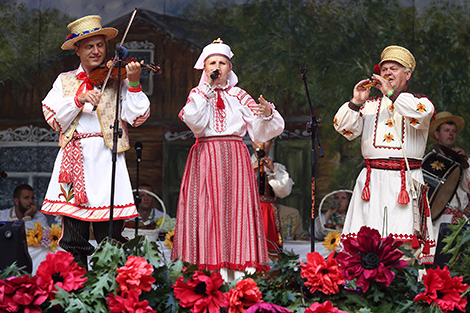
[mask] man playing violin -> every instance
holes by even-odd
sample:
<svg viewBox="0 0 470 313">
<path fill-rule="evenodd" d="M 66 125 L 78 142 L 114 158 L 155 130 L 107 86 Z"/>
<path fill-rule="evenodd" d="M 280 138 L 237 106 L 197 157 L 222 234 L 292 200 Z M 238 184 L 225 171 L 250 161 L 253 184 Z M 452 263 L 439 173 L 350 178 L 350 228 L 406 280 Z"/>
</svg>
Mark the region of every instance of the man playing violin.
<svg viewBox="0 0 470 313">
<path fill-rule="evenodd" d="M 109 229 L 112 167 L 113 127 L 116 111 L 117 88 L 120 88 L 121 101 L 119 113 L 119 126 L 122 130 L 122 136 L 118 137 L 115 179 L 113 222 L 112 238 L 122 242 L 126 240 L 121 234 L 124 221 L 137 216 L 124 154 L 129 147 L 127 123 L 135 127 L 140 126 L 150 115 L 150 104 L 139 83 L 141 68 L 140 63 L 132 62 L 126 65 L 127 79 L 123 81 L 111 80 L 107 82 L 105 90 L 101 90 L 92 84 L 89 77 L 93 70 L 103 62 L 106 52 L 106 42 L 116 36 L 118 32 L 116 28 L 101 28 L 101 17 L 93 15 L 78 19 L 67 26 L 71 33 L 62 46 L 63 50 L 74 49 L 81 62 L 78 69 L 60 74 L 42 103 L 43 113 L 47 122 L 52 128 L 60 133 L 59 145 L 60 147 L 42 209 L 43 213 L 62 216 L 63 233 L 58 245 L 74 255 L 75 260 L 87 265 L 87 256 L 93 253 L 94 247 L 89 243 L 90 223 L 95 237 L 98 243 L 108 236 Z"/>
<path fill-rule="evenodd" d="M 461 170 L 460 181 L 455 180 L 454 186 L 456 186 L 454 195 L 442 195 L 448 197 L 444 201 L 450 200 L 445 205 L 439 215 L 433 216 L 434 234 L 438 240 L 438 233 L 441 223 L 458 223 L 457 218 L 465 218 L 465 210 L 469 202 L 469 196 L 470 170 L 465 151 L 461 148 L 455 146 L 456 140 L 459 133 L 463 130 L 465 123 L 463 118 L 446 111 L 443 111 L 436 114 L 436 119 L 430 124 L 429 134 L 430 138 L 436 143 L 433 148 L 430 154 L 440 153 L 457 164 L 459 164 Z M 435 196 L 442 196 L 438 191 Z M 446 179 L 448 184 L 451 179 Z"/>
<path fill-rule="evenodd" d="M 373 74 L 371 79 L 363 79 L 354 86 L 352 99 L 341 106 L 334 118 L 334 128 L 350 141 L 361 136 L 361 150 L 366 165 L 358 176 L 343 228 L 342 238 L 355 237 L 363 225 L 378 230 L 383 238 L 391 234 L 394 239 L 404 241 L 415 249 L 422 247 L 427 254 L 434 243 L 430 218 L 426 218 L 418 231 L 413 222 L 413 198 L 410 177 L 406 172 L 405 152 L 410 168 L 412 179 L 422 183 L 421 159 L 425 151 L 429 125 L 434 112 L 434 106 L 426 96 L 409 92 L 408 84 L 416 65 L 413 55 L 405 48 L 398 46 L 389 46 L 382 51 L 380 63 L 374 68 L 379 74 Z M 377 96 L 369 96 L 372 86 L 381 93 Z M 425 206 L 421 205 L 419 214 L 424 214 Z"/>
</svg>

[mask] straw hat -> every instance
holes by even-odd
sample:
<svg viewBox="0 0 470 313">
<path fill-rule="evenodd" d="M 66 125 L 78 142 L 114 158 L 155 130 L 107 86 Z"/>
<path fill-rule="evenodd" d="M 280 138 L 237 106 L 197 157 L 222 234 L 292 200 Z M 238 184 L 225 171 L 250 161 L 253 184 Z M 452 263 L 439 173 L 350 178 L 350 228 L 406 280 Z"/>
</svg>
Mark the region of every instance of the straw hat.
<svg viewBox="0 0 470 313">
<path fill-rule="evenodd" d="M 458 135 L 461 132 L 464 127 L 465 123 L 463 118 L 459 116 L 452 115 L 451 113 L 446 111 L 443 111 L 438 113 L 437 112 L 435 120 L 431 122 L 429 129 L 429 136 L 432 140 L 436 141 L 437 140 L 434 135 L 434 133 L 440 125 L 447 122 L 451 122 L 455 123 Z"/>
<path fill-rule="evenodd" d="M 405 48 L 400 46 L 393 45 L 385 48 L 381 55 L 381 61 L 379 65 L 386 61 L 393 61 L 397 62 L 405 67 L 410 69 L 412 73 L 415 68 L 416 64 L 415 60 L 413 56 L 410 51 Z"/>
<path fill-rule="evenodd" d="M 104 35 L 106 41 L 114 38 L 118 34 L 118 30 L 114 28 L 102 28 L 101 23 L 101 17 L 97 15 L 90 15 L 81 18 L 67 25 L 67 27 L 71 32 L 71 34 L 67 36 L 66 40 L 61 48 L 65 50 L 73 49 L 75 43 L 83 39 L 94 36 L 100 35 Z"/>
<path fill-rule="evenodd" d="M 222 40 L 219 38 L 204 48 L 195 65 L 194 66 L 195 69 L 204 69 L 204 63 L 209 57 L 217 55 L 224 56 L 230 61 L 234 55 L 231 50 L 231 49 L 228 45 L 224 44 Z M 238 82 L 238 78 L 236 74 L 232 70 L 228 77 L 230 87 L 231 86 L 235 86 Z M 200 80 L 199 85 L 200 87 L 207 79 L 205 73 L 203 72 Z"/>
</svg>

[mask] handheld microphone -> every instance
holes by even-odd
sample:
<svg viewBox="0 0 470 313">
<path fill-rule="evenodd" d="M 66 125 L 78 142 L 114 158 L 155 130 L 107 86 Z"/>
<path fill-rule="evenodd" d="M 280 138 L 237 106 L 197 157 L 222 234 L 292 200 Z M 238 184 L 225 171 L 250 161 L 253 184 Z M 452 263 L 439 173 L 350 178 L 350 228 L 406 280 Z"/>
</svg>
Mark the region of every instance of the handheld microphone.
<svg viewBox="0 0 470 313">
<path fill-rule="evenodd" d="M 214 72 L 210 74 L 211 79 L 217 79 L 219 76 L 220 75 L 219 70 L 215 70 Z"/>
<path fill-rule="evenodd" d="M 136 142 L 135 144 L 135 148 L 137 156 L 137 162 L 140 162 L 141 160 L 141 158 L 143 146 L 141 142 Z"/>
</svg>

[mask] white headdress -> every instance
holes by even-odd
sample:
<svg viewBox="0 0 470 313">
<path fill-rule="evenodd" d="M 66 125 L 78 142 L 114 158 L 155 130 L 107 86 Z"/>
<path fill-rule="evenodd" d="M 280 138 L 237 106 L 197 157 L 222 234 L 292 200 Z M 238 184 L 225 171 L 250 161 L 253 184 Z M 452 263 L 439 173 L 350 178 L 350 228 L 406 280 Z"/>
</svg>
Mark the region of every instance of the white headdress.
<svg viewBox="0 0 470 313">
<path fill-rule="evenodd" d="M 215 55 L 225 56 L 230 61 L 234 54 L 232 53 L 231 49 L 228 45 L 224 44 L 222 40 L 219 38 L 204 48 L 196 63 L 194 67 L 196 69 L 204 69 L 204 63 L 206 60 L 208 58 Z M 235 86 L 238 82 L 238 78 L 236 74 L 232 70 L 229 75 L 228 79 L 230 86 Z M 200 86 L 207 81 L 207 77 L 205 73 L 202 73 L 199 85 Z"/>
</svg>

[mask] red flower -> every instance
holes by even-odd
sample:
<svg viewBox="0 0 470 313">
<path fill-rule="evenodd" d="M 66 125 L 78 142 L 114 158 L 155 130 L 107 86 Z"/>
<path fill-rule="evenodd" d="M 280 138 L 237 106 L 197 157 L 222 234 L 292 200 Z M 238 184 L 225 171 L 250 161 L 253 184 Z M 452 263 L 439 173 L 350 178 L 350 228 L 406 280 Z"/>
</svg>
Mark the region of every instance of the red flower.
<svg viewBox="0 0 470 313">
<path fill-rule="evenodd" d="M 467 301 L 466 297 L 461 297 L 461 294 L 467 290 L 469 284 L 462 283 L 463 277 L 458 277 L 450 278 L 450 272 L 446 266 L 442 269 L 439 268 L 427 270 L 427 274 L 423 276 L 423 282 L 425 286 L 425 292 L 419 294 L 413 299 L 416 301 L 424 300 L 429 304 L 436 303 L 442 311 L 446 312 L 450 309 L 452 311 L 456 309 L 465 312 Z"/>
<path fill-rule="evenodd" d="M 36 281 L 36 277 L 29 277 L 29 274 L 22 277 L 12 277 L 8 278 L 4 281 L 0 280 L 0 312 L 23 312 L 38 313 L 42 312 L 40 306 L 46 301 L 48 296 L 47 292 L 39 287 Z"/>
<path fill-rule="evenodd" d="M 312 304 L 310 308 L 308 308 L 303 312 L 306 313 L 347 313 L 349 312 L 339 310 L 338 308 L 334 307 L 332 303 L 329 301 L 325 301 L 323 304 L 317 303 Z"/>
<path fill-rule="evenodd" d="M 301 273 L 301 278 L 307 278 L 306 286 L 310 286 L 310 292 L 314 293 L 317 289 L 328 295 L 339 293 L 339 285 L 344 283 L 345 279 L 341 276 L 337 261 L 334 258 L 334 252 L 329 255 L 327 261 L 317 252 L 313 252 L 311 253 L 307 253 L 307 264 L 301 263 L 302 268 Z"/>
<path fill-rule="evenodd" d="M 247 278 L 247 279 L 239 281 L 236 285 L 235 289 L 231 289 L 226 295 L 229 302 L 229 313 L 235 313 L 242 312 L 242 313 L 246 312 L 245 307 L 248 308 L 262 300 L 262 295 L 257 286 L 256 282 L 251 278 Z"/>
<path fill-rule="evenodd" d="M 116 280 L 120 285 L 120 290 L 124 296 L 130 290 L 135 290 L 139 295 L 143 290 L 148 292 L 151 288 L 151 284 L 155 282 L 155 278 L 151 277 L 153 270 L 153 266 L 147 262 L 144 258 L 135 256 L 129 256 L 125 265 L 117 270 L 118 274 Z"/>
<path fill-rule="evenodd" d="M 227 299 L 223 292 L 218 289 L 223 285 L 223 280 L 219 272 L 213 272 L 210 277 L 209 277 L 200 271 L 196 271 L 191 279 L 186 282 L 183 281 L 183 277 L 178 278 L 173 287 L 175 296 L 180 301 L 179 305 L 185 308 L 191 308 L 192 313 L 206 312 L 215 313 L 219 313 L 221 307 L 227 307 L 228 303 Z"/>
<path fill-rule="evenodd" d="M 139 302 L 139 295 L 137 291 L 133 290 L 129 290 L 125 297 L 115 296 L 111 294 L 107 297 L 108 303 L 109 308 L 111 313 L 154 313 L 157 312 L 148 305 L 148 301 L 146 300 Z"/>
<path fill-rule="evenodd" d="M 404 254 L 397 249 L 403 242 L 394 240 L 391 234 L 382 240 L 378 231 L 365 226 L 362 226 L 357 236 L 357 240 L 353 238 L 348 238 L 343 241 L 344 249 L 349 253 L 341 252 L 337 255 L 337 260 L 341 266 L 341 274 L 348 280 L 352 280 L 357 277 L 357 285 L 363 287 L 363 292 L 366 292 L 369 287 L 370 281 L 374 280 L 388 286 L 393 281 L 395 274 L 390 268 L 394 267 L 398 269 L 406 267 L 409 263 L 400 259 Z"/>
<path fill-rule="evenodd" d="M 262 302 L 258 302 L 249 308 L 246 312 L 247 313 L 255 313 L 259 312 L 264 313 L 291 313 L 293 312 L 285 308 L 274 304 Z"/>
<path fill-rule="evenodd" d="M 45 260 L 39 266 L 36 275 L 38 278 L 38 285 L 42 288 L 47 291 L 50 299 L 54 297 L 53 293 L 57 290 L 55 286 L 59 287 L 69 292 L 83 287 L 87 279 L 85 276 L 86 270 L 73 262 L 74 258 L 70 252 L 58 251 L 55 253 L 48 253 Z"/>
</svg>

